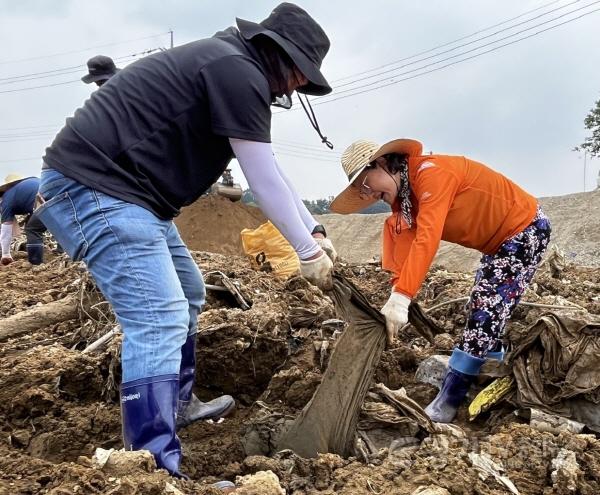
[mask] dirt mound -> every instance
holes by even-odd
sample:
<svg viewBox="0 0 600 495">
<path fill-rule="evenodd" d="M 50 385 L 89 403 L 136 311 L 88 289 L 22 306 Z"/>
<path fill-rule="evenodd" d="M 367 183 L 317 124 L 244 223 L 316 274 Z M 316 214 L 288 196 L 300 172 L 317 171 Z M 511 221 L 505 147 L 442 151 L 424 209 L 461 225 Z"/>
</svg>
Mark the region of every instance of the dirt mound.
<svg viewBox="0 0 600 495">
<path fill-rule="evenodd" d="M 233 202 L 223 197 L 212 195 L 202 197 L 191 205 L 182 209 L 181 213 L 175 220 L 182 238 L 190 250 L 206 251 L 225 254 L 243 254 L 240 232 L 245 228 L 255 228 L 266 221 L 264 216 L 259 208 L 246 205 L 240 202 Z"/>
<path fill-rule="evenodd" d="M 217 479 L 230 479 L 262 471 L 275 473 L 288 494 L 360 494 L 383 493 L 408 495 L 423 487 L 446 489 L 450 494 L 507 494 L 507 489 L 492 475 L 483 476 L 477 463 L 493 461 L 523 494 L 567 493 L 574 482 L 580 493 L 600 493 L 600 441 L 589 435 L 539 433 L 503 405 L 468 423 L 463 407 L 457 422 L 463 431 L 422 436 L 407 443 L 405 438 L 365 457 L 359 450 L 349 459 L 329 454 L 305 460 L 286 450 L 270 457 L 249 454 L 249 445 L 272 439 L 275 427 L 294 417 L 309 400 L 320 381 L 344 323 L 337 320 L 330 300 L 300 277 L 280 281 L 269 274 L 252 270 L 244 257 L 196 252 L 192 255 L 205 273 L 219 269 L 235 281 L 252 308 L 244 312 L 220 293 L 209 291 L 207 305 L 199 320 L 197 393 L 204 401 L 223 393 L 232 393 L 239 405 L 235 415 L 220 422 L 196 423 L 179 431 L 184 453 L 182 470 L 191 476 L 191 481 L 172 480 L 163 472 L 145 468 L 117 474 L 95 466 L 90 459 L 96 448 L 108 449 L 121 447 L 119 404 L 116 390 L 119 379 L 119 341 L 88 355 L 80 351 L 110 327 L 110 309 L 103 303 L 94 305 L 104 313 L 82 312 L 75 318 L 45 326 L 20 337 L 0 339 L 0 494 L 173 494 L 173 485 L 184 494 L 216 493 L 206 486 Z M 39 268 L 21 260 L 0 269 L 0 321 L 32 308 L 39 309 L 75 295 L 83 302 L 92 288 L 81 264 L 66 262 L 64 255 Z M 375 372 L 375 380 L 395 390 L 403 386 L 409 396 L 423 406 L 437 393 L 435 387 L 415 381 L 415 369 L 426 358 L 452 346 L 438 338 L 432 345 L 413 327 L 402 330 L 401 343 L 386 350 Z M 541 268 L 523 300 L 542 304 L 565 304 L 566 299 L 594 313 L 600 312 L 600 268 L 584 268 L 568 265 L 559 280 Z M 425 308 L 468 295 L 473 275 L 433 269 L 418 297 Z M 338 271 L 348 277 L 379 308 L 389 295 L 388 276 L 376 265 L 338 265 Z M 441 306 L 427 314 L 444 330 L 445 340 L 456 342 L 465 319 L 464 303 L 459 301 Z M 537 307 L 520 306 L 509 326 L 525 328 L 545 310 Z M 559 459 L 569 459 L 576 469 L 559 471 Z"/>
<path fill-rule="evenodd" d="M 544 210 L 550 218 L 552 226 L 552 236 L 551 243 L 556 245 L 565 252 L 567 259 L 579 265 L 588 266 L 600 266 L 600 189 L 591 192 L 544 198 L 539 200 Z M 353 263 L 365 263 L 381 256 L 381 233 L 384 222 L 389 214 L 358 215 L 360 214 L 346 215 L 328 214 L 318 216 L 319 221 L 324 225 L 338 252 L 346 261 Z M 481 256 L 477 251 L 453 244 L 442 242 L 434 262 L 450 270 L 457 271 L 469 271 L 475 269 Z"/>
</svg>

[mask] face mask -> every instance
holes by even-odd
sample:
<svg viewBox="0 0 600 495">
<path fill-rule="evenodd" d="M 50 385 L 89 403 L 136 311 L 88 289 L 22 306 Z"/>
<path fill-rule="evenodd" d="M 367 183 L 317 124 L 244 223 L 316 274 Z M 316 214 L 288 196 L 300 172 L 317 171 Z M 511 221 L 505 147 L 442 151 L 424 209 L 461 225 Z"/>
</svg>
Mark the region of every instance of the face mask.
<svg viewBox="0 0 600 495">
<path fill-rule="evenodd" d="M 285 94 L 281 96 L 275 96 L 272 103 L 271 102 L 271 106 L 282 108 L 287 110 L 291 108 L 293 103 L 291 95 L 287 95 Z"/>
</svg>

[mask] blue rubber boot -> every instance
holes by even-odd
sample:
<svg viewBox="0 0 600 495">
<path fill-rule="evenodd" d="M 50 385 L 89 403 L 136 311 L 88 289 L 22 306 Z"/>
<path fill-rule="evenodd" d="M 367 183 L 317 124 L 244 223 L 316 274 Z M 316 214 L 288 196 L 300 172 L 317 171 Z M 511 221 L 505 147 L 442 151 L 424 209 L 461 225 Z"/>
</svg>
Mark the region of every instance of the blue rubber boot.
<svg viewBox="0 0 600 495">
<path fill-rule="evenodd" d="M 494 350 L 489 351 L 486 355 L 485 359 L 496 360 L 502 362 L 504 361 L 505 352 L 501 341 L 497 341 L 495 345 L 491 348 Z"/>
<path fill-rule="evenodd" d="M 172 475 L 178 477 L 185 477 L 179 470 L 181 458 L 181 446 L 175 430 L 176 424 L 176 415 L 179 386 L 177 374 L 169 374 L 130 381 L 122 384 L 121 390 L 122 431 L 125 450 L 149 450 L 153 455 L 159 468 L 164 468 Z"/>
<path fill-rule="evenodd" d="M 224 417 L 231 413 L 235 407 L 235 401 L 231 396 L 227 395 L 222 396 L 205 403 L 199 400 L 193 392 L 193 387 L 196 369 L 196 334 L 187 337 L 186 341 L 182 347 L 182 356 L 179 379 L 179 396 L 176 427 L 182 428 L 196 421 L 211 419 L 218 419 Z"/>
<path fill-rule="evenodd" d="M 492 351 L 487 353 L 486 358 L 486 359 L 495 360 L 502 362 L 504 359 L 505 353 L 502 349 L 502 351 Z"/>
<path fill-rule="evenodd" d="M 457 411 L 467 394 L 471 385 L 479 373 L 481 367 L 486 360 L 473 356 L 459 349 L 455 348 L 450 358 L 447 372 L 439 392 L 435 399 L 424 409 L 432 421 L 442 423 L 449 423 L 455 418 Z"/>
<path fill-rule="evenodd" d="M 44 248 L 43 244 L 26 244 L 26 249 L 29 262 L 33 265 L 40 265 L 43 261 L 43 252 Z"/>
</svg>

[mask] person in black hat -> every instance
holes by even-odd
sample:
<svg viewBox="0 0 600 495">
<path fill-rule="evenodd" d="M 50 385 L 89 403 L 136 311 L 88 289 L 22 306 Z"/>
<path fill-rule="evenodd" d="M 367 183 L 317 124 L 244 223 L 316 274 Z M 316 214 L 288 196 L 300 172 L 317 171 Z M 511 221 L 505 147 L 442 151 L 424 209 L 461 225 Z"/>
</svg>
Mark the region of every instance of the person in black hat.
<svg viewBox="0 0 600 495">
<path fill-rule="evenodd" d="M 279 99 L 290 101 L 292 92 L 323 96 L 332 90 L 319 68 L 331 44 L 322 28 L 307 12 L 292 3 L 282 3 L 261 24 L 238 19 L 238 28 L 231 27 L 208 38 L 151 55 L 125 67 L 70 117 L 44 156 L 40 193 L 46 201 L 40 208 L 40 217 L 71 257 L 85 262 L 115 312 L 123 331 L 121 403 L 124 442 L 127 449 L 149 449 L 159 466 L 180 477 L 181 446 L 176 431 L 176 414 L 187 416 L 195 372 L 195 338 L 198 314 L 204 303 L 205 291 L 201 274 L 171 219 L 211 187 L 235 155 L 261 208 L 299 254 L 302 276 L 324 289 L 331 289 L 333 262 L 323 249 L 336 256 L 322 226 L 312 217 L 277 164 L 271 145 L 271 105 Z"/>
<path fill-rule="evenodd" d="M 87 61 L 88 73 L 81 78 L 84 83 L 89 84 L 93 82 L 99 87 L 101 86 L 119 71 L 120 69 L 115 66 L 114 62 L 109 56 L 98 55 L 91 58 Z"/>
</svg>

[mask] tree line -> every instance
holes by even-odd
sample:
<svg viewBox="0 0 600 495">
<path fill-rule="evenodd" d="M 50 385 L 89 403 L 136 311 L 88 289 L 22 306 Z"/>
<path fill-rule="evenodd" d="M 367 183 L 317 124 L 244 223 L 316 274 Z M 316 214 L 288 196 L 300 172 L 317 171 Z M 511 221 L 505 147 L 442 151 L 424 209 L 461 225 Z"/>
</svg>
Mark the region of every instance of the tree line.
<svg viewBox="0 0 600 495">
<path fill-rule="evenodd" d="M 330 208 L 331 203 L 335 197 L 331 196 L 330 197 L 321 199 L 311 200 L 303 200 L 303 202 L 311 214 L 316 215 L 331 213 Z M 391 209 L 385 202 L 380 201 L 361 211 L 358 213 L 363 214 L 387 213 L 391 211 Z M 243 190 L 242 201 L 244 204 L 256 205 L 255 199 L 250 189 Z"/>
</svg>

